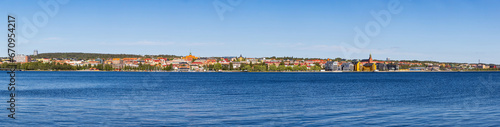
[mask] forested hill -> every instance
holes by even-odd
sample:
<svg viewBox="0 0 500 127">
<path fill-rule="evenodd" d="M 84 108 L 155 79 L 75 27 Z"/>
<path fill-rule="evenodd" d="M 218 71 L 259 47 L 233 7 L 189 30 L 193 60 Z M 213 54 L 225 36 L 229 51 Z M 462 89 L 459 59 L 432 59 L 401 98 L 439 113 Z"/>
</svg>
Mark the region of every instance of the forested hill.
<svg viewBox="0 0 500 127">
<path fill-rule="evenodd" d="M 154 57 L 152 58 L 160 57 L 169 58 L 178 57 L 180 56 L 170 55 L 144 55 L 146 56 L 131 54 L 110 54 L 92 53 L 41 53 L 36 56 L 30 56 L 33 58 L 64 58 L 83 59 L 94 59 L 99 58 L 103 59 L 112 58 L 130 58 L 147 57 L 149 58 Z"/>
</svg>

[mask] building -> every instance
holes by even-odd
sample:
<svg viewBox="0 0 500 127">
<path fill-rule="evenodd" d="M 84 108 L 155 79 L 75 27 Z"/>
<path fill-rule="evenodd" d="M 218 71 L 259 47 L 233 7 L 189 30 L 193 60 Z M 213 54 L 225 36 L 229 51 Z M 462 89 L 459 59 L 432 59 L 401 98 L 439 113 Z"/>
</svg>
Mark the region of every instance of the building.
<svg viewBox="0 0 500 127">
<path fill-rule="evenodd" d="M 38 50 L 34 50 L 33 56 L 37 56 L 38 54 Z"/>
<path fill-rule="evenodd" d="M 339 70 L 344 71 L 353 71 L 354 69 L 354 64 L 352 63 L 344 63 L 341 65 L 341 69 Z"/>
<path fill-rule="evenodd" d="M 363 65 L 362 71 L 376 71 L 377 70 L 377 66 L 376 63 L 367 63 Z"/>
<path fill-rule="evenodd" d="M 188 56 L 180 58 L 185 60 L 187 61 L 190 62 L 193 60 L 195 60 L 199 58 L 191 54 L 191 51 Z"/>
<path fill-rule="evenodd" d="M 481 64 L 480 64 L 476 66 L 478 67 L 476 68 L 481 69 L 487 69 L 491 67 L 489 65 Z"/>
<path fill-rule="evenodd" d="M 241 53 L 240 56 L 238 58 L 239 61 L 243 61 L 244 59 L 244 58 Z"/>
<path fill-rule="evenodd" d="M 425 71 L 426 69 L 426 67 L 412 67 L 408 69 L 411 71 Z"/>
<path fill-rule="evenodd" d="M 340 69 L 338 65 L 338 62 L 336 61 L 329 61 L 325 63 L 325 71 L 339 71 Z"/>
<path fill-rule="evenodd" d="M 386 64 L 382 63 L 376 63 L 376 69 L 380 71 L 387 71 L 388 69 Z"/>
<path fill-rule="evenodd" d="M 113 69 L 114 68 L 121 68 L 122 67 L 122 63 L 123 63 L 121 59 L 119 58 L 113 58 L 111 61 Z"/>
<path fill-rule="evenodd" d="M 394 70 L 392 71 L 399 70 L 399 65 L 393 64 L 387 64 L 386 66 L 388 70 Z"/>
<path fill-rule="evenodd" d="M 435 71 L 439 71 L 440 70 L 440 66 L 438 65 L 431 65 L 433 66 L 429 66 L 428 65 L 427 70 Z"/>
<path fill-rule="evenodd" d="M 376 63 L 378 62 L 373 61 L 372 56 L 370 53 L 369 59 L 364 59 L 358 62 L 359 61 L 354 62 L 354 71 L 373 71 L 377 70 Z"/>
<path fill-rule="evenodd" d="M 28 56 L 21 54 L 19 54 L 14 57 L 15 62 L 20 63 L 24 63 L 32 61 L 30 60 L 32 59 Z"/>
</svg>

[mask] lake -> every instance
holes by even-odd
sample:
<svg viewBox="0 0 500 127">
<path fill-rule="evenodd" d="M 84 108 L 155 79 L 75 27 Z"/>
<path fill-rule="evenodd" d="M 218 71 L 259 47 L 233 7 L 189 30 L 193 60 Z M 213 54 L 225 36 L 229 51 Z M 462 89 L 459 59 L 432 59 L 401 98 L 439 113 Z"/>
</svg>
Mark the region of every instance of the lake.
<svg viewBox="0 0 500 127">
<path fill-rule="evenodd" d="M 163 126 L 500 126 L 500 72 L 429 72 L 357 73 L 215 73 L 142 72 L 16 72 L 16 119 L 12 120 L 6 116 L 11 113 L 7 110 L 10 91 L 7 91 L 9 75 L 3 71 L 0 90 L 0 122 L 1 126 Z"/>
</svg>

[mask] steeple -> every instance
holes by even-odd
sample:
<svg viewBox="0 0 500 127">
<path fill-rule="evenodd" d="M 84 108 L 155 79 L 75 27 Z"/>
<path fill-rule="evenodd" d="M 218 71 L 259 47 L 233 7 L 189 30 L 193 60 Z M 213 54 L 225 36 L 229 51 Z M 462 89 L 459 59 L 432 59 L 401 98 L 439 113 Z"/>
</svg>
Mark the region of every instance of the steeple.
<svg viewBox="0 0 500 127">
<path fill-rule="evenodd" d="M 370 54 L 369 59 L 369 63 L 372 63 L 373 61 L 371 53 Z"/>
</svg>

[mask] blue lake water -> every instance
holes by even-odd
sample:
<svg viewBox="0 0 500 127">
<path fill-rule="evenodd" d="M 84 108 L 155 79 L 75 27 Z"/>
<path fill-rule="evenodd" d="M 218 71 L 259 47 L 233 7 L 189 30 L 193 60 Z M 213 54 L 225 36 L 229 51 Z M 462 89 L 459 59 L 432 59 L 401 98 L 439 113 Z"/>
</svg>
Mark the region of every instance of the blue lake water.
<svg viewBox="0 0 500 127">
<path fill-rule="evenodd" d="M 122 72 L 18 72 L 16 82 L 16 120 L 12 120 L 6 116 L 10 113 L 7 109 L 9 94 L 7 90 L 9 76 L 2 71 L 0 95 L 0 126 L 167 126 L 332 126 L 500 126 L 500 72 L 489 72 L 433 73 L 429 72 L 415 73 L 174 73 Z"/>
</svg>

